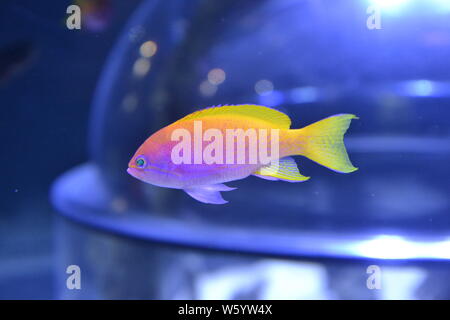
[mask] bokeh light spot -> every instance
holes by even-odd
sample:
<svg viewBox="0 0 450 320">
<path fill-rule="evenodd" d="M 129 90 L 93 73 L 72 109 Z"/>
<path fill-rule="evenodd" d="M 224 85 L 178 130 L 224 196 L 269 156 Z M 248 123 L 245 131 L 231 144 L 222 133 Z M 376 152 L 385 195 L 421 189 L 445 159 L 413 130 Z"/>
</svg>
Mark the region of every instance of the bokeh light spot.
<svg viewBox="0 0 450 320">
<path fill-rule="evenodd" d="M 147 41 L 143 43 L 142 44 L 140 47 L 140 53 L 142 57 L 149 58 L 155 55 L 157 51 L 157 44 L 153 41 Z"/>
<path fill-rule="evenodd" d="M 136 94 L 132 93 L 129 93 L 123 100 L 122 107 L 125 112 L 130 113 L 136 110 L 138 103 L 138 99 Z"/>
<path fill-rule="evenodd" d="M 226 75 L 223 69 L 217 68 L 210 70 L 207 77 L 209 82 L 214 85 L 218 85 L 224 82 L 226 78 Z"/>
<path fill-rule="evenodd" d="M 268 80 L 263 79 L 258 81 L 257 81 L 254 88 L 255 88 L 256 93 L 257 93 L 260 95 L 267 95 L 271 93 L 273 91 L 274 87 L 273 83 L 272 82 Z"/>
<path fill-rule="evenodd" d="M 112 210 L 117 213 L 121 213 L 127 210 L 128 208 L 128 204 L 126 200 L 122 197 L 117 197 L 112 200 L 110 205 Z"/>
<path fill-rule="evenodd" d="M 199 87 L 200 94 L 206 97 L 210 97 L 214 95 L 217 91 L 217 86 L 213 84 L 206 80 L 202 82 Z"/>
<path fill-rule="evenodd" d="M 150 69 L 150 62 L 148 59 L 144 58 L 140 58 L 136 60 L 133 66 L 133 73 L 135 76 L 142 77 L 146 75 Z"/>
</svg>

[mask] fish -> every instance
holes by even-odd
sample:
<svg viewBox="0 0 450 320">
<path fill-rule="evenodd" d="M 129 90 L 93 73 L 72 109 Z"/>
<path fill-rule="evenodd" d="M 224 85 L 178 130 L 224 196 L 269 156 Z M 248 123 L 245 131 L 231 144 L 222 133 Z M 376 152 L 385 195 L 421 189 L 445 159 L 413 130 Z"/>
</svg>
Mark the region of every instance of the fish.
<svg viewBox="0 0 450 320">
<path fill-rule="evenodd" d="M 224 184 L 229 182 L 244 179 L 252 175 L 266 180 L 290 182 L 294 183 L 307 181 L 311 178 L 301 174 L 295 161 L 291 156 L 303 156 L 339 173 L 350 173 L 358 169 L 351 163 L 344 144 L 343 138 L 352 120 L 359 118 L 352 114 L 337 114 L 321 120 L 300 129 L 291 129 L 291 120 L 289 116 L 275 109 L 258 105 L 244 104 L 246 105 L 231 105 L 215 106 L 196 111 L 170 124 L 151 135 L 140 146 L 129 161 L 127 171 L 134 178 L 156 186 L 183 190 L 190 196 L 198 201 L 208 204 L 224 204 L 228 202 L 222 197 L 221 193 L 237 189 Z"/>
</svg>

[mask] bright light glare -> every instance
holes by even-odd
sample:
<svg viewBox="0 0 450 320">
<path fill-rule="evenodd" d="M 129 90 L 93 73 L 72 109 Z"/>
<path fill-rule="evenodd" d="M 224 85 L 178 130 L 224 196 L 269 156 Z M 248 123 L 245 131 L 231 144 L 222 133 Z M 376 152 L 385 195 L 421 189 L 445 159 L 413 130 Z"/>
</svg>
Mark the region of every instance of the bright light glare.
<svg viewBox="0 0 450 320">
<path fill-rule="evenodd" d="M 429 2 L 431 2 L 435 5 L 438 10 L 444 13 L 450 11 L 450 1 L 448 0 L 433 0 Z"/>
<path fill-rule="evenodd" d="M 381 12 L 381 13 L 394 14 L 398 14 L 402 12 L 407 6 L 408 2 L 412 2 L 412 0 L 369 0 L 370 4 L 375 7 L 382 11 Z"/>
<path fill-rule="evenodd" d="M 370 2 L 374 5 L 381 7 L 379 8 L 391 9 L 395 9 L 401 6 L 410 1 L 411 0 L 370 0 Z"/>
<path fill-rule="evenodd" d="M 369 0 L 370 4 L 378 7 L 386 12 L 391 12 L 393 13 L 398 11 L 401 9 L 405 9 L 406 5 L 424 5 L 416 7 L 419 11 L 426 7 L 431 9 L 436 12 L 445 14 L 450 12 L 450 0 Z"/>
<path fill-rule="evenodd" d="M 412 96 L 422 96 L 424 97 L 432 95 L 433 91 L 433 84 L 431 81 L 425 80 L 418 80 L 416 81 L 412 81 L 408 83 L 408 89 L 409 89 Z"/>
<path fill-rule="evenodd" d="M 448 259 L 450 256 L 450 241 L 446 239 L 446 240 L 438 242 L 429 242 L 431 243 L 410 241 L 398 236 L 388 235 L 383 235 L 361 243 L 355 248 L 358 254 L 369 258 L 386 259 L 410 259 L 414 258 L 437 259 Z"/>
<path fill-rule="evenodd" d="M 428 97 L 433 96 L 436 94 L 438 83 L 432 81 L 426 80 L 410 80 L 412 81 L 407 81 L 403 82 L 402 87 L 402 93 L 408 96 L 415 97 Z"/>
</svg>

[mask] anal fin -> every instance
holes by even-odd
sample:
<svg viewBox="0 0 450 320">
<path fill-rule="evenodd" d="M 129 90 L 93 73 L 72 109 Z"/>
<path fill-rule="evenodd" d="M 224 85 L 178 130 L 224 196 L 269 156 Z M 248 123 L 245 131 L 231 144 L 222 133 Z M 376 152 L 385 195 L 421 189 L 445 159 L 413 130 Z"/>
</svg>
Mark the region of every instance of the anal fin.
<svg viewBox="0 0 450 320">
<path fill-rule="evenodd" d="M 221 194 L 221 191 L 230 191 L 236 189 L 229 187 L 224 184 L 215 184 L 213 185 L 207 185 L 197 186 L 189 188 L 184 189 L 185 192 L 193 198 L 203 203 L 214 204 L 224 204 L 229 201 L 224 200 Z"/>
</svg>

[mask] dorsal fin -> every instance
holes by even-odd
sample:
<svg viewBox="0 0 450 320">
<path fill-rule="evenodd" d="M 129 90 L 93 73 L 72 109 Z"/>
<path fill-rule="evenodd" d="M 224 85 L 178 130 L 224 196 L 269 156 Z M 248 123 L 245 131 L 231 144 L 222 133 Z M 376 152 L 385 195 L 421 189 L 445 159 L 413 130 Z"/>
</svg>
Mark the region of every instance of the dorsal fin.
<svg viewBox="0 0 450 320">
<path fill-rule="evenodd" d="M 177 121 L 176 122 L 196 119 L 200 119 L 204 117 L 211 116 L 227 115 L 228 116 L 243 116 L 261 119 L 270 123 L 281 129 L 289 129 L 291 124 L 290 118 L 285 114 L 277 110 L 269 108 L 264 106 L 252 105 L 226 105 L 222 106 L 217 106 L 211 107 L 194 112 Z"/>
<path fill-rule="evenodd" d="M 300 182 L 308 180 L 310 178 L 300 174 L 296 163 L 294 159 L 290 157 L 284 157 L 286 158 L 279 159 L 278 163 L 271 164 L 270 166 L 266 166 L 261 168 L 255 172 L 253 174 L 261 178 L 272 180 L 282 180 L 290 182 Z"/>
</svg>

